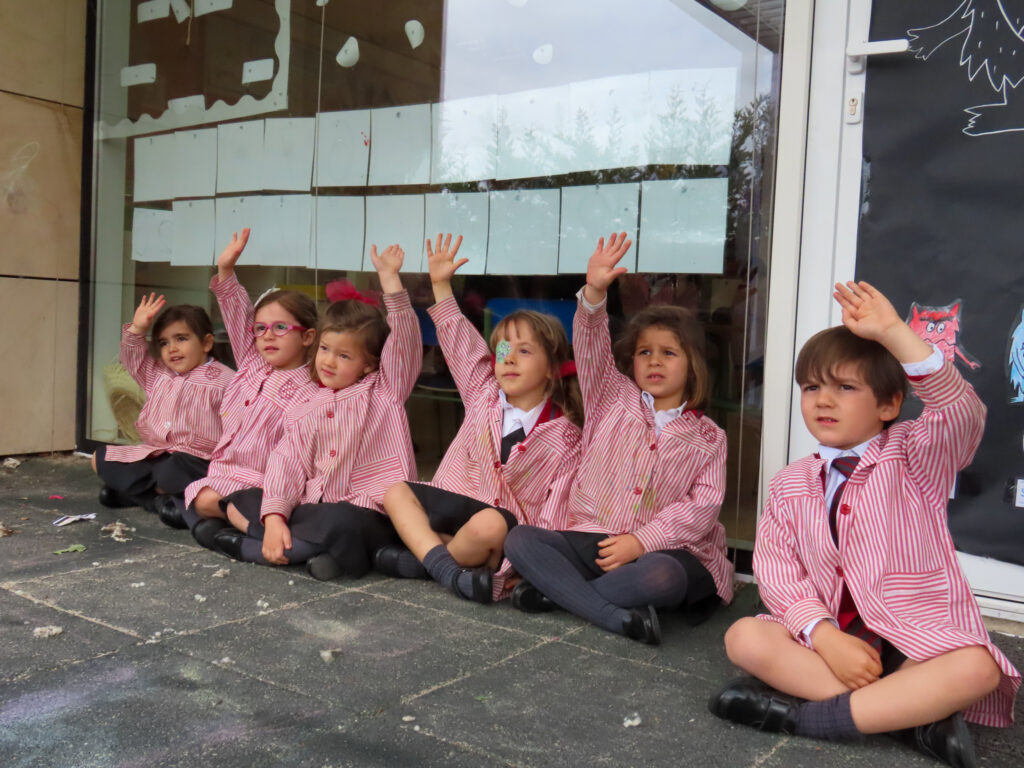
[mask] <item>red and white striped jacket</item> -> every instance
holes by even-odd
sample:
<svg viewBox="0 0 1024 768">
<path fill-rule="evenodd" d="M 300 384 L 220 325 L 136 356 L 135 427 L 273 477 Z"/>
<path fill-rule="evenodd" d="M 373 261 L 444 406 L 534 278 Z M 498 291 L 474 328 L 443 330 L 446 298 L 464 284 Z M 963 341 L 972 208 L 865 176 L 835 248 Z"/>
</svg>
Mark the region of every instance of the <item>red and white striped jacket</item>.
<svg viewBox="0 0 1024 768">
<path fill-rule="evenodd" d="M 967 719 L 984 725 L 1007 726 L 1012 722 L 1013 701 L 1021 682 L 1020 674 L 990 641 L 976 602 L 958 563 L 946 516 L 948 494 L 957 472 L 971 462 L 984 430 L 985 406 L 952 364 L 946 362 L 938 372 L 911 380 L 926 409 L 918 419 L 893 424 L 870 444 L 844 487 L 837 519 L 839 547 L 832 542 L 823 490 L 823 460 L 814 455 L 792 463 L 772 478 L 767 502 L 758 524 L 753 563 L 762 598 L 773 614 L 758 617 L 782 623 L 803 644 L 802 630 L 814 620 L 836 618 L 844 583 L 847 587 L 866 626 L 913 660 L 923 661 L 958 648 L 981 644 L 990 651 L 1004 675 L 997 690 L 965 711 Z"/>
<path fill-rule="evenodd" d="M 690 409 L 666 425 L 657 436 L 653 416 L 634 380 L 618 371 L 613 360 L 605 303 L 591 311 L 581 301 L 574 319 L 574 349 L 586 416 L 583 437 L 583 455 L 569 504 L 569 530 L 615 534 L 633 533 L 647 552 L 680 548 L 691 552 L 712 575 L 719 595 L 726 604 L 733 598 L 734 568 L 726 556 L 726 533 L 718 518 L 725 488 L 726 435 L 710 418 Z"/>
<path fill-rule="evenodd" d="M 108 445 L 105 456 L 108 461 L 133 462 L 166 452 L 182 452 L 209 460 L 220 437 L 222 429 L 220 412 L 223 396 L 235 372 L 214 359 L 179 376 L 149 354 L 145 337 L 131 332 L 127 323 L 123 328 L 120 352 L 121 363 L 146 393 L 146 402 L 135 424 L 143 443 L 129 446 Z"/>
<path fill-rule="evenodd" d="M 500 460 L 503 420 L 503 411 L 490 350 L 478 331 L 461 312 L 455 299 L 450 297 L 429 308 L 428 312 L 436 325 L 439 342 L 465 406 L 465 417 L 461 428 L 446 452 L 431 484 L 508 510 L 522 523 L 554 530 L 565 528 L 567 503 L 574 475 L 580 459 L 580 429 L 564 416 L 538 423 L 524 441 L 515 446 L 504 466 Z M 499 599 L 508 596 L 503 584 L 513 570 L 506 559 L 493 578 L 494 598 Z"/>
<path fill-rule="evenodd" d="M 286 413 L 284 436 L 271 455 L 265 476 L 261 518 L 273 513 L 289 518 L 296 505 L 308 503 L 344 501 L 384 513 L 381 504 L 384 494 L 394 483 L 416 479 L 416 466 L 405 405 L 419 375 L 423 359 L 421 330 L 406 291 L 383 295 L 390 332 L 382 350 L 379 368 L 340 391 L 321 386 L 311 399 Z"/>
<path fill-rule="evenodd" d="M 266 362 L 258 352 L 251 330 L 254 314 L 252 302 L 234 275 L 221 282 L 215 274 L 210 286 L 218 301 L 239 370 L 225 392 L 221 407 L 222 435 L 214 450 L 207 477 L 194 482 L 186 488 L 185 501 L 188 506 L 205 486 L 222 496 L 245 488 L 261 486 L 266 465 L 272 451 L 283 435 L 283 418 L 285 410 L 306 401 L 317 392 L 318 386 L 311 380 L 308 367 L 304 365 L 291 370 L 276 370 Z"/>
</svg>

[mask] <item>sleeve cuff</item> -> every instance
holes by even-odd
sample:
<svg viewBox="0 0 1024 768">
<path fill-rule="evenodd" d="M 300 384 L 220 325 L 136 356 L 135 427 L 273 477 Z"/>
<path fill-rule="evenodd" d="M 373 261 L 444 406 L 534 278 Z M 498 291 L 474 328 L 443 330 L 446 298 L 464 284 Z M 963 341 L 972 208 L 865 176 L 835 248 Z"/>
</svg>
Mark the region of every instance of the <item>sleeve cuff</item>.
<svg viewBox="0 0 1024 768">
<path fill-rule="evenodd" d="M 431 306 L 427 310 L 428 314 L 434 322 L 435 326 L 458 317 L 462 314 L 456 299 L 453 297 L 448 297 L 437 303 Z"/>
<path fill-rule="evenodd" d="M 392 293 L 387 293 L 383 295 L 383 300 L 385 308 L 388 313 L 412 309 L 411 302 L 407 291 L 403 290 Z"/>
<path fill-rule="evenodd" d="M 216 272 L 212 277 L 210 283 L 210 290 L 216 295 L 227 293 L 239 284 L 236 276 L 233 272 L 231 276 L 224 280 L 220 280 Z"/>
<path fill-rule="evenodd" d="M 131 323 L 125 323 L 122 328 L 122 342 L 129 345 L 146 346 L 146 336 L 134 333 L 130 331 Z"/>
<path fill-rule="evenodd" d="M 942 366 L 944 362 L 944 357 L 941 351 L 936 345 L 932 345 L 932 352 L 930 356 L 922 361 L 914 363 L 906 363 L 902 364 L 905 372 L 908 377 L 922 377 L 937 372 Z"/>
<path fill-rule="evenodd" d="M 799 637 L 808 625 L 812 625 L 823 619 L 834 619 L 831 614 L 818 598 L 808 597 L 793 604 L 785 611 L 784 622 L 794 637 Z"/>
<path fill-rule="evenodd" d="M 580 288 L 576 295 L 582 307 L 589 313 L 594 313 L 601 309 L 606 307 L 607 303 L 607 295 L 599 304 L 593 304 L 585 298 L 585 286 Z"/>
<path fill-rule="evenodd" d="M 291 511 L 291 507 L 286 500 L 277 498 L 264 498 L 262 503 L 260 516 L 261 522 L 271 515 L 278 515 L 288 523 Z"/>
<path fill-rule="evenodd" d="M 653 522 L 635 531 L 630 532 L 640 541 L 646 553 L 654 552 L 665 549 L 670 549 L 674 548 L 658 527 Z"/>
<path fill-rule="evenodd" d="M 912 377 L 911 382 L 915 392 L 920 398 L 927 408 L 940 409 L 951 405 L 961 398 L 968 387 L 967 383 L 957 370 L 953 363 L 945 363 L 935 372 L 922 377 Z"/>
<path fill-rule="evenodd" d="M 805 626 L 801 633 L 801 637 L 811 650 L 815 650 L 811 639 L 811 635 L 815 627 L 822 621 L 828 621 L 834 625 L 838 630 L 839 626 L 838 623 L 835 619 L 831 618 L 817 618 L 813 620 Z"/>
</svg>

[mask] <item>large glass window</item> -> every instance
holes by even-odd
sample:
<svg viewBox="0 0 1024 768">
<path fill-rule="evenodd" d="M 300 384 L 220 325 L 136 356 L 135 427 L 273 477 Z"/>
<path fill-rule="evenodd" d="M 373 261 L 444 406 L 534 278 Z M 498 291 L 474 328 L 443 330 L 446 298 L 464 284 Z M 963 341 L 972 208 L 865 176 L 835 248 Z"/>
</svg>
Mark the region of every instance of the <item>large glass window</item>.
<svg viewBox="0 0 1024 768">
<path fill-rule="evenodd" d="M 753 538 L 758 483 L 762 367 L 784 0 L 397 0 L 383 4 L 372 0 L 135 0 L 99 3 L 94 201 L 94 285 L 85 434 L 96 441 L 131 441 L 140 395 L 116 364 L 119 331 L 143 292 L 159 291 L 172 303 L 191 302 L 217 310 L 207 287 L 216 255 L 234 230 L 253 228 L 238 276 L 254 297 L 273 285 L 299 288 L 324 303 L 347 283 L 366 293 L 379 289 L 368 256 L 371 244 L 400 243 L 407 254 L 404 280 L 423 323 L 424 372 L 408 406 L 421 477 L 430 478 L 461 420 L 460 404 L 424 309 L 433 301 L 425 270 L 424 237 L 450 231 L 463 234 L 466 264 L 456 282 L 457 297 L 466 314 L 484 330 L 512 306 L 542 306 L 571 322 L 575 294 L 598 236 L 626 230 L 636 244 L 627 257 L 629 272 L 609 295 L 613 324 L 651 302 L 677 304 L 694 309 L 704 324 L 715 393 L 711 414 L 729 437 L 728 493 L 721 517 L 734 543 L 745 547 Z"/>
</svg>

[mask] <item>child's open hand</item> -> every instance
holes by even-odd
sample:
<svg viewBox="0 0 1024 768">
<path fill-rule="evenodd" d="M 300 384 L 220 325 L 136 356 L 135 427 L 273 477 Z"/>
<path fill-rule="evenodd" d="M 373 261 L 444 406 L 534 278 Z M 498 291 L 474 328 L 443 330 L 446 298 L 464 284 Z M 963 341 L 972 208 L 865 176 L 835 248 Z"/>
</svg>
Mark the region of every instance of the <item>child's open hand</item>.
<svg viewBox="0 0 1024 768">
<path fill-rule="evenodd" d="M 278 515 L 268 515 L 264 520 L 265 530 L 262 548 L 263 557 L 269 562 L 278 565 L 286 565 L 290 563 L 283 552 L 292 548 L 290 530 L 286 521 Z"/>
<path fill-rule="evenodd" d="M 815 628 L 812 641 L 815 649 L 826 662 L 835 676 L 850 689 L 855 690 L 877 681 L 882 673 L 882 667 L 879 655 L 875 648 L 859 638 L 841 631 L 829 622 L 821 621 Z"/>
<path fill-rule="evenodd" d="M 626 235 L 624 231 L 617 235 L 613 233 L 608 239 L 607 245 L 603 237 L 599 239 L 597 247 L 589 260 L 587 269 L 585 294 L 591 303 L 597 303 L 603 300 L 609 286 L 620 276 L 628 271 L 625 267 L 616 266 L 628 250 L 632 243 L 626 239 Z"/>
<path fill-rule="evenodd" d="M 844 325 L 858 337 L 882 342 L 893 328 L 903 325 L 903 321 L 887 298 L 879 291 L 865 281 L 855 282 L 849 281 L 844 285 L 836 282 L 834 296 L 842 308 L 842 317 Z"/>
<path fill-rule="evenodd" d="M 129 331 L 138 335 L 145 335 L 156 316 L 164 306 L 166 302 L 163 295 L 158 296 L 154 293 L 150 293 L 148 297 L 143 295 L 139 305 L 134 314 Z"/>
<path fill-rule="evenodd" d="M 233 234 L 231 243 L 224 249 L 218 258 L 217 264 L 218 268 L 218 275 L 221 280 L 225 279 L 233 273 L 235 265 L 243 251 L 249 238 L 251 232 L 250 228 L 244 228 L 240 237 L 237 232 Z"/>
<path fill-rule="evenodd" d="M 457 269 L 468 262 L 467 258 L 459 259 L 456 263 L 455 258 L 463 240 L 460 234 L 452 246 L 452 234 L 448 233 L 442 242 L 442 234 L 438 233 L 436 247 L 432 248 L 431 239 L 426 240 L 426 247 L 428 258 L 428 267 L 431 283 L 446 283 L 450 282 Z"/>
<path fill-rule="evenodd" d="M 404 261 L 404 251 L 399 245 L 393 244 L 386 247 L 379 255 L 375 243 L 371 248 L 371 259 L 380 279 L 382 290 L 386 293 L 395 293 L 401 291 L 402 287 L 399 273 Z"/>
<path fill-rule="evenodd" d="M 598 542 L 599 552 L 599 558 L 595 561 L 600 568 L 605 571 L 611 571 L 635 560 L 645 553 L 644 547 L 634 535 L 629 534 L 608 537 Z"/>
</svg>

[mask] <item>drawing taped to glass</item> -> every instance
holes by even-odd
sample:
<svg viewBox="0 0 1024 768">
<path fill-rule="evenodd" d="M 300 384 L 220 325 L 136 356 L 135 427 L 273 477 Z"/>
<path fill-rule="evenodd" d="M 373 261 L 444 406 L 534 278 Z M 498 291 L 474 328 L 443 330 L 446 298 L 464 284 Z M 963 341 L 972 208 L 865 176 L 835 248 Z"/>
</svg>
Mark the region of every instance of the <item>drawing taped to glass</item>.
<svg viewBox="0 0 1024 768">
<path fill-rule="evenodd" d="M 983 72 L 993 91 L 1000 97 L 999 101 L 966 107 L 964 111 L 970 116 L 962 132 L 973 137 L 1024 130 L 1024 106 L 1020 98 L 1012 99 L 1012 93 L 1024 78 L 1024 12 L 1007 10 L 1005 0 L 964 0 L 946 17 L 933 25 L 907 29 L 911 50 L 916 58 L 927 60 L 947 44 L 960 45 L 959 65 L 966 69 L 968 79 L 972 82 Z"/>
<path fill-rule="evenodd" d="M 1007 355 L 1007 376 L 1010 390 L 1009 403 L 1014 404 L 1024 403 L 1024 307 L 1021 307 L 1019 321 L 1009 335 Z"/>
<path fill-rule="evenodd" d="M 942 306 L 925 306 L 914 302 L 906 322 L 923 340 L 938 347 L 948 362 L 960 362 L 972 370 L 980 368 L 982 364 L 961 346 L 959 337 L 961 331 L 960 322 L 962 301 L 958 299 L 950 304 Z"/>
</svg>

